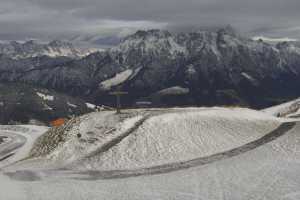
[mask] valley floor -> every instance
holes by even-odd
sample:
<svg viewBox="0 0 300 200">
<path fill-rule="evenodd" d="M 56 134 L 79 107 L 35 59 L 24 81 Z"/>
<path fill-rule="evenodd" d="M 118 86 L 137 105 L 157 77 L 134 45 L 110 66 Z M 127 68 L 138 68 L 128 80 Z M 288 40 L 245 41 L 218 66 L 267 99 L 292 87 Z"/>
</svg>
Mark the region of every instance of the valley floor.
<svg viewBox="0 0 300 200">
<path fill-rule="evenodd" d="M 179 115 L 177 110 L 152 116 L 123 138 L 111 148 L 100 154 L 91 153 L 88 157 L 81 158 L 72 163 L 64 163 L 66 168 L 40 170 L 30 170 L 30 165 L 34 169 L 35 162 L 25 162 L 26 169 L 22 170 L 23 164 L 15 164 L 3 168 L 0 172 L 0 199 L 10 200 L 65 199 L 79 200 L 84 199 L 92 200 L 101 199 L 187 199 L 231 200 L 250 199 L 280 199 L 284 200 L 293 199 L 300 199 L 300 123 L 295 120 L 278 119 L 246 109 L 229 109 L 214 108 L 210 109 L 191 109 L 184 113 Z M 25 158 L 28 147 L 24 145 L 22 154 L 16 150 L 19 159 Z M 18 159 L 12 156 L 6 164 L 10 164 Z M 89 125 L 93 124 L 98 126 L 98 121 L 89 121 Z M 39 133 L 34 134 L 34 138 L 47 129 L 40 129 Z M 58 147 L 54 155 L 61 154 Z M 70 142 L 68 148 L 77 143 Z M 107 176 L 112 172 L 118 176 Z M 142 152 L 140 147 L 148 147 Z M 120 137 L 121 132 L 115 135 Z M 110 118 L 109 113 L 105 118 Z M 1 136 L 5 131 L 0 131 Z M 15 134 L 21 131 L 16 130 Z M 7 144 L 7 141 L 0 145 Z M 88 123 L 83 123 L 80 127 Z"/>
</svg>

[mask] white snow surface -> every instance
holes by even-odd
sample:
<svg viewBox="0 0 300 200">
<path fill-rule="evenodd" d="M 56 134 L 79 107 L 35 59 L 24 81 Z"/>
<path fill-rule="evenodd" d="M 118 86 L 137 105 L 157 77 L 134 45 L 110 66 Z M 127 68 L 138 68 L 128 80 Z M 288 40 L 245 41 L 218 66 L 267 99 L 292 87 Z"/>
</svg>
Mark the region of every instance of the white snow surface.
<svg viewBox="0 0 300 200">
<path fill-rule="evenodd" d="M 262 137 L 279 126 L 282 122 L 277 118 L 273 117 L 260 112 L 247 109 L 237 108 L 233 109 L 223 108 L 186 108 L 182 109 L 176 108 L 175 109 L 145 110 L 128 110 L 126 115 L 122 117 L 110 111 L 97 112 L 82 116 L 79 123 L 73 126 L 67 133 L 66 142 L 60 144 L 55 150 L 45 157 L 34 160 L 38 169 L 43 168 L 48 168 L 65 167 L 76 170 L 113 170 L 138 169 L 185 161 L 218 153 L 238 147 Z M 17 166 L 17 169 L 32 168 L 31 159 Z M 134 130 L 127 135 L 128 131 L 134 127 L 142 120 L 146 120 Z M 112 141 L 116 140 L 114 139 L 125 136 L 116 144 Z M 105 146 L 111 146 L 103 152 L 101 150 Z M 76 136 L 80 134 L 80 139 Z"/>
<path fill-rule="evenodd" d="M 299 171 L 300 161 L 300 124 L 298 123 L 294 128 L 286 133 L 282 136 L 270 142 L 252 150 L 233 157 L 220 160 L 212 163 L 178 171 L 174 171 L 169 173 L 109 180 L 105 179 L 86 180 L 70 179 L 59 175 L 35 181 L 21 181 L 11 178 L 0 172 L 0 199 L 11 200 L 51 200 L 55 199 L 74 200 L 80 200 L 85 199 L 94 200 L 98 199 L 109 200 L 113 199 L 132 200 L 146 200 L 159 199 L 186 200 L 197 199 L 222 200 L 226 199 L 235 200 L 296 200 L 300 199 L 300 175 Z M 252 111 L 253 114 L 248 113 L 254 121 L 274 119 Z M 244 114 L 244 110 L 237 109 L 237 112 Z M 27 175 L 24 173 L 20 179 L 25 179 Z"/>
<path fill-rule="evenodd" d="M 67 131 L 66 135 L 65 142 L 59 144 L 57 148 L 44 157 L 40 157 L 27 160 L 15 166 L 15 168 L 21 169 L 36 168 L 34 169 L 49 168 L 57 168 L 72 164 L 74 162 L 79 162 L 85 157 L 96 152 L 104 146 L 109 144 L 114 140 L 119 137 L 121 137 L 140 120 L 144 117 L 138 114 L 131 117 L 125 119 L 121 119 L 114 111 L 102 111 L 88 114 L 80 117 L 79 122 L 71 127 L 71 129 Z M 77 135 L 80 134 L 80 137 Z M 14 169 L 14 165 L 12 168 Z"/>
<path fill-rule="evenodd" d="M 293 113 L 289 113 L 291 114 L 286 115 L 286 117 L 291 118 L 298 118 L 300 115 L 300 108 L 299 108 Z"/>
<path fill-rule="evenodd" d="M 87 155 L 107 144 L 113 139 L 121 135 L 134 125 L 137 121 L 141 119 L 141 116 L 136 116 L 132 118 L 126 120 L 122 122 L 119 122 L 119 118 L 111 112 L 105 112 L 100 116 L 96 113 L 85 116 L 81 123 L 74 127 L 72 129 L 68 135 L 67 142 L 60 146 L 53 152 L 48 156 L 49 160 L 57 161 L 64 165 L 78 160 Z M 82 136 L 79 140 L 76 136 L 79 132 Z"/>
<path fill-rule="evenodd" d="M 154 116 L 145 121 L 138 129 L 109 150 L 102 154 L 89 157 L 80 162 L 75 168 L 83 170 L 87 169 L 94 170 L 121 170 L 128 169 L 143 168 L 165 164 L 191 160 L 200 157 L 207 156 L 235 148 L 260 138 L 274 129 L 281 123 L 275 118 L 267 116 L 259 112 L 246 109 L 236 109 L 232 110 L 228 109 L 216 108 L 207 110 L 191 109 L 186 111 L 179 109 L 172 111 L 174 112 Z"/>
<path fill-rule="evenodd" d="M 123 42 L 119 45 L 118 46 L 111 49 L 111 52 L 128 52 L 133 49 L 137 49 L 141 48 L 143 54 L 155 53 L 153 54 L 158 55 L 161 53 L 161 51 L 167 51 L 173 56 L 176 54 L 180 53 L 185 54 L 187 53 L 187 49 L 176 42 L 174 38 L 172 36 L 166 37 L 148 36 L 145 38 L 140 38 L 128 39 Z"/>
<path fill-rule="evenodd" d="M 165 95 L 182 95 L 187 94 L 189 93 L 189 89 L 188 88 L 184 88 L 179 86 L 175 86 L 173 87 L 167 88 L 159 91 L 158 94 Z"/>
<path fill-rule="evenodd" d="M 283 42 L 295 42 L 299 40 L 297 39 L 285 37 L 283 38 L 273 38 L 262 36 L 256 36 L 251 39 L 256 40 L 262 40 L 268 42 L 276 43 Z"/>
<path fill-rule="evenodd" d="M 4 132 L 8 137 L 10 133 L 11 134 L 19 135 L 26 138 L 26 140 L 25 144 L 14 152 L 15 154 L 4 161 L 0 162 L 0 168 L 7 165 L 11 164 L 24 158 L 28 156 L 30 150 L 34 144 L 34 141 L 48 130 L 48 127 L 31 125 L 20 125 L 16 126 L 8 125 L 0 125 L 0 136 Z"/>
<path fill-rule="evenodd" d="M 250 81 L 255 85 L 259 84 L 258 83 L 258 81 L 250 75 L 245 72 L 242 72 L 241 75 L 248 79 Z"/>
<path fill-rule="evenodd" d="M 284 103 L 279 105 L 264 109 L 262 111 L 270 115 L 284 117 L 289 117 L 294 115 L 292 114 L 297 114 L 297 110 L 298 112 L 300 108 L 300 98 L 298 98 L 298 99 Z"/>
<path fill-rule="evenodd" d="M 104 90 L 108 90 L 112 88 L 114 86 L 116 86 L 124 82 L 130 78 L 133 73 L 133 70 L 132 69 L 128 69 L 124 71 L 115 75 L 113 78 L 106 80 L 100 83 L 100 88 Z"/>
<path fill-rule="evenodd" d="M 47 101 L 53 101 L 54 100 L 54 96 L 48 95 L 38 92 L 36 94 L 44 100 Z"/>
<path fill-rule="evenodd" d="M 95 109 L 96 107 L 96 105 L 90 103 L 86 103 L 86 106 L 91 109 Z"/>
</svg>

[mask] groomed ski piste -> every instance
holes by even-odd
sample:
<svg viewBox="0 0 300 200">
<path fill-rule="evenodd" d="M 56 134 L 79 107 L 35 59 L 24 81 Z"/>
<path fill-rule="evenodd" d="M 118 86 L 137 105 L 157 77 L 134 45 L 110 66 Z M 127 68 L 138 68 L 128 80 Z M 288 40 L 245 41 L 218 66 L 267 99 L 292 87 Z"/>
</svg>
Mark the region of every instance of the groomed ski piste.
<svg viewBox="0 0 300 200">
<path fill-rule="evenodd" d="M 118 116 L 112 111 L 102 111 L 88 114 L 71 120 L 62 127 L 49 130 L 45 127 L 31 127 L 33 133 L 20 129 L 10 125 L 9 130 L 12 135 L 8 137 L 7 129 L 1 128 L 0 136 L 6 137 L 0 145 L 0 156 L 3 147 L 11 147 L 13 153 L 6 151 L 5 157 L 0 162 L 0 199 L 13 200 L 25 199 L 29 200 L 46 199 L 86 199 L 90 200 L 97 199 L 208 199 L 216 200 L 227 199 L 235 200 L 246 199 L 300 199 L 300 126 L 297 117 L 289 118 L 278 118 L 274 107 L 273 112 L 257 111 L 245 108 L 228 108 L 215 107 L 209 108 L 138 109 L 126 110 Z"/>
</svg>

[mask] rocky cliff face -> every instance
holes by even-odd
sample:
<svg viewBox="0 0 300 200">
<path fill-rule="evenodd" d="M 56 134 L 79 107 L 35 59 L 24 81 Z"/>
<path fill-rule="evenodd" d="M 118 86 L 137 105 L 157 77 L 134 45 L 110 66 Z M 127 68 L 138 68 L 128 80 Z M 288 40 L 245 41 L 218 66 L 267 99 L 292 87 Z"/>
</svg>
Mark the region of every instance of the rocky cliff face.
<svg viewBox="0 0 300 200">
<path fill-rule="evenodd" d="M 122 101 L 128 105 L 133 105 L 138 101 L 150 101 L 156 105 L 168 106 L 179 105 L 192 105 L 241 104 L 256 107 L 261 107 L 277 103 L 300 95 L 297 87 L 300 83 L 300 48 L 294 43 L 282 43 L 275 46 L 266 43 L 245 38 L 235 33 L 232 29 L 227 27 L 216 31 L 201 31 L 189 33 L 173 34 L 167 31 L 156 30 L 140 31 L 124 39 L 119 45 L 104 52 L 92 54 L 79 60 L 67 60 L 63 61 L 53 60 L 36 64 L 33 69 L 24 71 L 29 65 L 20 68 L 20 64 L 4 69 L 0 64 L 1 80 L 10 81 L 19 81 L 54 89 L 92 100 L 97 103 L 113 104 L 114 100 L 108 93 L 120 86 L 129 93 Z"/>
</svg>

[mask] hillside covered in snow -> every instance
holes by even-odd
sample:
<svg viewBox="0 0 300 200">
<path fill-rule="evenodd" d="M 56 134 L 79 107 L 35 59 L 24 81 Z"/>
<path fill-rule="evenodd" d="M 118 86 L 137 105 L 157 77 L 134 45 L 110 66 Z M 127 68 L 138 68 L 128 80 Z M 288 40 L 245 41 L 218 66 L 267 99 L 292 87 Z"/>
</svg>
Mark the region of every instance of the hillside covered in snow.
<svg viewBox="0 0 300 200">
<path fill-rule="evenodd" d="M 296 99 L 292 101 L 291 101 L 278 105 L 267 108 L 262 110 L 264 112 L 271 115 L 279 117 L 285 117 L 296 118 L 300 117 L 300 99 Z"/>
<path fill-rule="evenodd" d="M 276 118 L 257 111 L 246 109 L 206 108 L 187 108 L 185 109 L 171 109 L 129 110 L 120 115 L 116 115 L 113 111 L 104 111 L 85 115 L 71 120 L 63 127 L 52 129 L 38 139 L 30 154 L 31 159 L 24 162 L 24 169 L 27 165 L 32 166 L 31 162 L 38 163 L 38 168 L 44 165 L 45 168 L 60 167 L 76 170 L 123 170 L 138 169 L 161 166 L 166 164 L 184 162 L 198 158 L 212 155 L 233 149 L 259 139 L 280 126 L 281 121 Z"/>
<path fill-rule="evenodd" d="M 9 200 L 65 199 L 79 200 L 83 197 L 89 199 L 153 199 L 153 197 L 186 200 L 202 197 L 207 199 L 218 200 L 226 198 L 235 200 L 244 199 L 260 199 L 262 194 L 264 199 L 297 199 L 300 185 L 298 169 L 300 157 L 299 150 L 299 123 L 297 119 L 277 118 L 267 113 L 243 108 L 223 108 L 216 107 L 210 108 L 139 109 L 135 110 L 124 110 L 122 114 L 118 115 L 110 111 L 104 111 L 92 113 L 70 120 L 63 126 L 47 130 L 45 127 L 27 126 L 0 126 L 0 138 L 6 137 L 0 145 L 0 165 L 0 197 Z"/>
</svg>

